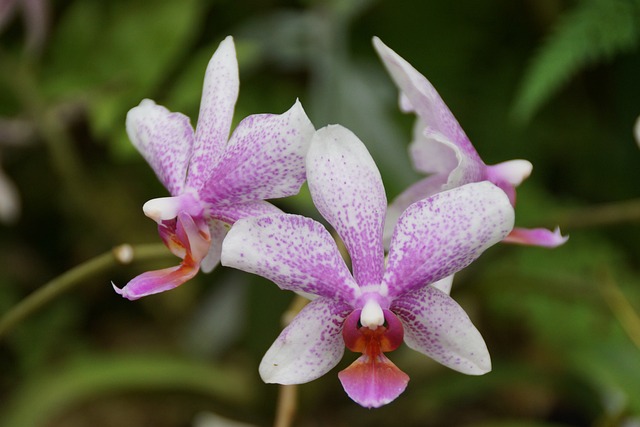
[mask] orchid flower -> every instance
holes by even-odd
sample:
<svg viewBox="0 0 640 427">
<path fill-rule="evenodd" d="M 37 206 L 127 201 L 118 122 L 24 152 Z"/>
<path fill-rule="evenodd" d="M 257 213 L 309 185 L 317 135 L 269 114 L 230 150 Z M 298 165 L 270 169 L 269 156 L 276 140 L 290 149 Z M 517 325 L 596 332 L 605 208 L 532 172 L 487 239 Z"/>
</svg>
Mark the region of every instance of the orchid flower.
<svg viewBox="0 0 640 427">
<path fill-rule="evenodd" d="M 399 347 L 402 342 L 448 367 L 466 374 L 481 375 L 491 369 L 489 353 L 482 337 L 462 308 L 449 295 L 430 285 L 466 267 L 486 249 L 504 238 L 512 230 L 514 214 L 507 196 L 490 182 L 474 183 L 436 194 L 413 204 L 399 218 L 393 236 L 386 266 L 383 244 L 383 227 L 386 209 L 385 190 L 377 167 L 361 141 L 347 129 L 334 125 L 318 130 L 313 136 L 306 161 L 308 184 L 315 206 L 337 232 L 351 256 L 352 274 L 348 269 L 330 233 L 318 222 L 299 215 L 279 214 L 243 219 L 236 222 L 223 243 L 221 264 L 266 277 L 282 288 L 314 297 L 279 335 L 264 357 L 258 370 L 266 383 L 297 384 L 314 380 L 331 370 L 342 358 L 345 347 L 363 355 L 338 375 L 347 395 L 364 407 L 379 407 L 392 401 L 404 391 L 410 378 L 383 354 Z"/>
<path fill-rule="evenodd" d="M 131 300 L 177 287 L 194 276 L 200 268 L 205 272 L 211 271 L 219 262 L 221 245 L 230 225 L 239 219 L 247 216 L 281 212 L 278 208 L 263 200 L 296 195 L 305 179 L 304 160 L 311 136 L 315 130 L 298 101 L 283 115 L 262 114 L 250 116 L 241 121 L 227 142 L 239 87 L 238 68 L 233 39 L 228 36 L 220 45 L 210 61 L 206 72 L 198 122 L 194 133 L 187 116 L 179 113 L 173 113 L 149 100 L 144 100 L 128 113 L 126 121 L 127 132 L 132 142 L 150 165 L 172 196 L 149 200 L 143 207 L 144 213 L 158 223 L 159 234 L 167 247 L 183 261 L 179 266 L 144 273 L 136 277 L 121 289 L 114 286 L 116 292 Z"/>
<path fill-rule="evenodd" d="M 389 207 L 385 234 L 388 240 L 396 220 L 407 207 L 416 201 L 441 191 L 454 188 L 469 183 L 487 180 L 501 188 L 508 196 L 512 204 L 515 205 L 516 193 L 515 188 L 531 174 L 532 164 L 525 160 L 513 160 L 493 165 L 486 165 L 481 159 L 460 125 L 430 82 L 406 61 L 388 47 L 379 38 L 374 37 L 373 44 L 388 71 L 400 90 L 400 106 L 403 111 L 416 113 L 417 118 L 414 128 L 414 139 L 409 147 L 415 170 L 431 175 L 409 187 L 395 199 Z M 514 228 L 512 232 L 505 238 L 503 242 L 549 247 L 556 247 L 566 242 L 569 237 L 562 236 L 558 228 L 554 231 L 541 228 L 534 229 Z"/>
</svg>

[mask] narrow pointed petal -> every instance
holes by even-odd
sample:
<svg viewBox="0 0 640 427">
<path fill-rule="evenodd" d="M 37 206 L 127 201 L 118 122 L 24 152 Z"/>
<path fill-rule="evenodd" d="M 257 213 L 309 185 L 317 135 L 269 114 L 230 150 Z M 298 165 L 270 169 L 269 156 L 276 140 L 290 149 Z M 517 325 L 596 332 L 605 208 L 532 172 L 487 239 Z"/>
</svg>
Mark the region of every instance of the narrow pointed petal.
<svg viewBox="0 0 640 427">
<path fill-rule="evenodd" d="M 325 298 L 320 298 L 307 304 L 301 311 L 283 331 L 267 352 L 260 363 L 259 370 L 262 380 L 267 383 L 290 384 L 299 384 L 308 382 L 318 378 L 333 368 L 342 358 L 344 351 L 344 345 L 341 333 L 343 321 L 353 308 L 342 303 Z"/>
<path fill-rule="evenodd" d="M 298 100 L 288 111 L 280 115 L 266 114 L 253 115 L 244 119 L 235 130 L 229 142 L 218 166 L 205 183 L 200 192 L 203 199 L 215 202 L 226 202 L 239 203 L 290 196 L 298 193 L 301 186 L 305 179 L 305 158 L 314 129 Z"/>
<path fill-rule="evenodd" d="M 206 69 L 201 102 L 195 137 L 196 142 L 188 176 L 188 186 L 199 189 L 209 177 L 213 168 L 217 164 L 229 137 L 235 105 L 239 90 L 239 75 L 234 42 L 232 37 L 228 36 L 220 44 L 210 61 Z"/>
<path fill-rule="evenodd" d="M 459 149 L 461 157 L 467 158 L 469 162 L 483 165 L 482 161 L 461 127 L 434 87 L 427 79 L 405 60 L 387 46 L 378 38 L 374 37 L 373 44 L 388 71 L 400 90 L 406 96 L 405 109 L 411 107 L 419 117 L 427 129 L 443 135 L 447 141 Z"/>
<path fill-rule="evenodd" d="M 143 273 L 130 281 L 121 289 L 113 285 L 114 289 L 117 293 L 130 300 L 136 300 L 143 297 L 159 293 L 173 289 L 181 285 L 195 276 L 198 272 L 199 266 L 194 263 L 187 264 L 183 262 L 178 266 Z"/>
<path fill-rule="evenodd" d="M 345 391 L 352 400 L 366 408 L 377 408 L 389 403 L 394 400 L 405 390 L 409 380 L 409 376 L 403 372 L 382 353 L 374 357 L 364 354 L 345 369 L 340 371 L 338 375 Z"/>
<path fill-rule="evenodd" d="M 418 201 L 426 198 L 443 190 L 443 186 L 447 183 L 447 174 L 439 174 L 437 175 L 432 175 L 417 182 L 410 186 L 397 197 L 393 201 L 388 207 L 385 220 L 384 237 L 385 247 L 388 248 L 395 227 L 399 218 L 406 209 L 412 204 Z"/>
<path fill-rule="evenodd" d="M 273 281 L 282 289 L 304 292 L 350 302 L 355 300 L 356 294 L 359 290 L 340 254 L 335 242 L 327 230 L 319 223 L 303 216 L 283 214 L 241 219 L 235 223 L 223 242 L 221 261 L 223 265 L 259 275 Z"/>
<path fill-rule="evenodd" d="M 431 286 L 427 286 L 396 299 L 392 304 L 391 309 L 403 323 L 405 334 L 405 342 L 409 347 L 430 357 L 436 361 L 450 368 L 463 373 L 473 375 L 479 375 L 489 372 L 491 368 L 490 356 L 483 338 L 464 311 L 453 299 L 443 292 Z"/>
<path fill-rule="evenodd" d="M 363 143 L 350 130 L 338 125 L 331 125 L 317 131 L 312 140 L 307 159 L 307 177 L 310 191 L 315 205 L 324 218 L 333 226 L 345 244 L 352 260 L 353 273 L 357 283 L 361 286 L 380 283 L 384 266 L 384 252 L 382 242 L 383 226 L 386 208 L 386 197 L 380 174 L 373 160 Z"/>
<path fill-rule="evenodd" d="M 567 236 L 563 236 L 558 227 L 553 231 L 542 228 L 531 229 L 519 228 L 514 228 L 502 242 L 508 243 L 555 248 L 565 243 L 570 238 Z"/>
<path fill-rule="evenodd" d="M 442 279 L 464 268 L 481 255 L 487 248 L 500 241 L 513 229 L 514 211 L 505 193 L 489 182 L 469 184 L 437 194 L 410 206 L 399 219 L 392 238 L 384 281 L 389 290 L 389 297 L 401 295 Z"/>
<path fill-rule="evenodd" d="M 179 113 L 173 113 L 149 99 L 145 99 L 140 104 L 129 111 L 126 118 L 126 127 L 128 135 L 132 143 L 150 165 L 159 179 L 172 195 L 178 195 L 184 188 L 188 165 L 194 142 L 193 130 L 187 117 Z"/>
</svg>

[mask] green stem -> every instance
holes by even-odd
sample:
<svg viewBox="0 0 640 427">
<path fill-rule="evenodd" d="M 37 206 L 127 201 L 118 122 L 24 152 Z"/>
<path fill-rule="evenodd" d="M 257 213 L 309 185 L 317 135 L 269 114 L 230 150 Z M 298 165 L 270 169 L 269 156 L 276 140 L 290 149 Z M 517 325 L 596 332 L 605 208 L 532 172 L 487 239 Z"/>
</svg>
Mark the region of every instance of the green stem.
<svg viewBox="0 0 640 427">
<path fill-rule="evenodd" d="M 18 324 L 59 296 L 93 276 L 109 270 L 114 266 L 128 264 L 134 261 L 141 261 L 166 257 L 170 255 L 165 246 L 161 244 L 151 244 L 135 246 L 123 244 L 103 254 L 89 260 L 73 268 L 42 286 L 13 307 L 0 318 L 0 339 L 8 333 Z"/>
<path fill-rule="evenodd" d="M 640 351 L 640 317 L 617 284 L 607 270 L 601 273 L 599 282 L 601 286 L 601 291 L 607 303 L 629 338 Z"/>
<path fill-rule="evenodd" d="M 547 223 L 560 224 L 562 229 L 571 229 L 586 228 L 630 222 L 640 222 L 640 199 L 631 199 L 626 201 L 587 207 L 569 211 L 559 215 L 554 216 L 552 221 L 546 221 Z"/>
</svg>

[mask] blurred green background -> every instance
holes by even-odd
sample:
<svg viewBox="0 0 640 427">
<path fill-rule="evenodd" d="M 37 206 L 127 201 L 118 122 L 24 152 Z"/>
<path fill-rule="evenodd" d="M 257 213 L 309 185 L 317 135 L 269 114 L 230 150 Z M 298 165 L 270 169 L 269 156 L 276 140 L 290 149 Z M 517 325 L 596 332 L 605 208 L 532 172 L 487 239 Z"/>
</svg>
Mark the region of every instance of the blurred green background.
<svg viewBox="0 0 640 427">
<path fill-rule="evenodd" d="M 407 152 L 413 118 L 399 113 L 396 90 L 370 45 L 375 34 L 432 81 L 487 164 L 523 157 L 534 164 L 534 174 L 518 188 L 517 225 L 560 227 L 572 237 L 567 244 L 555 250 L 497 245 L 457 277 L 451 295 L 463 305 L 484 337 L 492 355 L 493 372 L 478 378 L 455 373 L 404 347 L 389 357 L 412 378 L 406 391 L 395 402 L 377 410 L 362 409 L 344 394 L 336 374 L 357 357 L 348 351 L 338 368 L 312 383 L 300 386 L 295 426 L 640 426 L 640 198 L 640 156 L 632 130 L 640 111 L 640 0 L 431 0 L 285 0 L 220 1 L 188 0 L 1 0 L 0 7 L 0 159 L 3 186 L 15 186 L 21 207 L 12 209 L 10 191 L 3 187 L 0 233 L 0 314 L 60 274 L 121 244 L 160 243 L 154 223 L 141 213 L 144 201 L 167 194 L 146 163 L 130 145 L 124 130 L 125 113 L 145 97 L 190 116 L 195 124 L 205 66 L 224 36 L 235 36 L 242 82 L 234 122 L 254 113 L 286 111 L 298 97 L 317 129 L 331 122 L 349 126 L 367 145 L 382 172 L 389 200 L 420 177 L 411 168 Z M 167 254 L 126 266 L 110 265 L 85 279 L 0 337 L 0 425 L 10 427 L 45 426 L 214 426 L 198 414 L 211 413 L 253 425 L 271 425 L 279 387 L 261 383 L 257 370 L 260 359 L 281 330 L 282 316 L 294 297 L 264 280 L 222 267 L 197 277 L 179 289 L 131 303 L 112 292 L 110 280 L 121 286 L 144 270 L 177 264 L 177 259 Z M 304 190 L 299 196 L 275 202 L 285 210 L 319 218 Z"/>
</svg>

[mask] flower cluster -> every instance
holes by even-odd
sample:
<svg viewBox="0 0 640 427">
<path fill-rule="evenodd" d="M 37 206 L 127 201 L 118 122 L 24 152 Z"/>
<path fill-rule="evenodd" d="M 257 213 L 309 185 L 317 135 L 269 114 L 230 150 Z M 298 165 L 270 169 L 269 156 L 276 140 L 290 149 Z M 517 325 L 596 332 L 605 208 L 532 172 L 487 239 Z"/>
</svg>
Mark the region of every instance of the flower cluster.
<svg viewBox="0 0 640 427">
<path fill-rule="evenodd" d="M 419 115 L 411 151 L 417 168 L 433 175 L 410 188 L 388 207 L 381 175 L 363 143 L 351 131 L 337 124 L 315 130 L 298 102 L 283 115 L 256 115 L 245 118 L 226 142 L 239 85 L 233 40 L 228 37 L 214 54 L 207 70 L 198 124 L 194 133 L 186 117 L 145 100 L 127 115 L 127 130 L 133 143 L 150 164 L 172 196 L 146 202 L 143 212 L 158 223 L 159 233 L 167 247 L 183 261 L 178 267 L 144 273 L 116 291 L 130 300 L 171 289 L 193 277 L 199 269 L 209 271 L 218 263 L 268 278 L 281 288 L 302 294 L 311 300 L 282 332 L 261 361 L 259 372 L 265 383 L 300 384 L 319 378 L 337 365 L 346 348 L 362 355 L 337 375 L 349 397 L 364 407 L 379 407 L 396 399 L 405 389 L 410 378 L 384 355 L 403 344 L 459 372 L 478 376 L 491 370 L 490 357 L 484 340 L 462 308 L 448 294 L 452 275 L 469 265 L 491 246 L 504 240 L 555 247 L 566 240 L 560 234 L 542 230 L 513 231 L 515 186 L 530 173 L 531 165 L 525 161 L 514 161 L 488 167 L 483 163 L 455 119 L 427 80 L 376 38 L 375 47 L 400 89 L 403 108 Z M 295 194 L 306 178 L 315 207 L 343 241 L 352 262 L 349 270 L 333 237 L 321 223 L 303 216 L 285 213 L 264 200 Z"/>
</svg>

